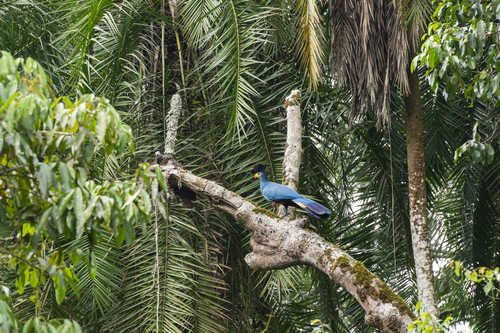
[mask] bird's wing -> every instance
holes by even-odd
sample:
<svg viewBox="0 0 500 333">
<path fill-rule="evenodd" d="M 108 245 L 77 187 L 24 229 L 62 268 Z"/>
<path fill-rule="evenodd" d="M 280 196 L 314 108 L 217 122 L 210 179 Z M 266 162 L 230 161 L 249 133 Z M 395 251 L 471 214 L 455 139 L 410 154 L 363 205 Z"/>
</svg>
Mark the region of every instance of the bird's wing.
<svg viewBox="0 0 500 333">
<path fill-rule="evenodd" d="M 272 182 L 268 182 L 262 189 L 262 193 L 265 198 L 271 201 L 278 201 L 282 200 L 293 199 L 301 197 L 298 193 L 289 187 L 284 185 Z"/>
</svg>

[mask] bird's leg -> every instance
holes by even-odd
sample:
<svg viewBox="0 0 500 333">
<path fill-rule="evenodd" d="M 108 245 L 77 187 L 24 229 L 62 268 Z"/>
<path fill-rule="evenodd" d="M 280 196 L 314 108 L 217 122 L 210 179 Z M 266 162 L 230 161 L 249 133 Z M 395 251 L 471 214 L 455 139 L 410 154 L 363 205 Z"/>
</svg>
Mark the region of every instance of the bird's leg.
<svg viewBox="0 0 500 333">
<path fill-rule="evenodd" d="M 273 213 L 276 213 L 276 208 L 277 206 L 276 201 L 272 201 L 273 211 Z"/>
<path fill-rule="evenodd" d="M 289 216 L 288 215 L 288 207 L 289 206 L 285 205 L 285 213 L 283 217 Z"/>
</svg>

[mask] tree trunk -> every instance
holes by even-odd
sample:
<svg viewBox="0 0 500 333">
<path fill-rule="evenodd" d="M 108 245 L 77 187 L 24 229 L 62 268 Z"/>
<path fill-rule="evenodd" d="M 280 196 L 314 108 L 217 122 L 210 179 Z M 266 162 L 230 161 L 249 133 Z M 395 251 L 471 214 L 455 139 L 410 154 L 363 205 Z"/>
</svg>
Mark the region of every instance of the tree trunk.
<svg viewBox="0 0 500 333">
<path fill-rule="evenodd" d="M 424 154 L 423 114 L 418 77 L 416 73 L 409 74 L 410 92 L 405 99 L 407 118 L 407 152 L 410 218 L 413 252 L 414 257 L 418 292 L 418 297 L 425 311 L 437 316 L 438 314 L 435 297 L 431 256 L 430 249 L 429 233 L 427 223 L 426 190 L 426 184 Z"/>
</svg>

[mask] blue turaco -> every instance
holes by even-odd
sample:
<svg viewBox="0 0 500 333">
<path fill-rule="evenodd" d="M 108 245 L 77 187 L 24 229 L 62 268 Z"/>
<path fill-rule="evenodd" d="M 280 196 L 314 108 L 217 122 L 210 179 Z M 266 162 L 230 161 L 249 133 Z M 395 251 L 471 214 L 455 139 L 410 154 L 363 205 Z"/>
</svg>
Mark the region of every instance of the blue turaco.
<svg viewBox="0 0 500 333">
<path fill-rule="evenodd" d="M 264 197 L 268 201 L 272 201 L 274 207 L 278 203 L 283 204 L 288 210 L 288 206 L 294 206 L 305 210 L 311 217 L 318 218 L 327 217 L 331 214 L 331 210 L 316 202 L 307 198 L 305 198 L 288 186 L 269 181 L 266 176 L 264 166 L 259 164 L 254 167 L 253 172 L 255 179 L 260 179 L 260 190 Z"/>
</svg>

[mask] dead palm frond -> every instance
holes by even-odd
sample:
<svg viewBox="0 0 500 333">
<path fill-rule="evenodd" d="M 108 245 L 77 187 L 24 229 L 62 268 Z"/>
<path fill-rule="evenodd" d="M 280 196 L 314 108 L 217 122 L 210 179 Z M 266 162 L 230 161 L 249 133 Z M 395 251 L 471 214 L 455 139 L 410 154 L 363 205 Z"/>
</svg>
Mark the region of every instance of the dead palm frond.
<svg viewBox="0 0 500 333">
<path fill-rule="evenodd" d="M 419 37 L 424 28 L 430 6 L 428 0 L 397 0 L 393 1 L 377 0 L 362 1 L 344 0 L 330 0 L 330 34 L 331 50 L 330 65 L 335 78 L 341 84 L 351 89 L 352 96 L 351 113 L 352 120 L 370 109 L 376 110 L 378 126 L 390 124 L 389 102 L 390 98 L 390 87 L 394 82 L 404 95 L 409 93 L 408 71 L 410 62 L 418 44 Z"/>
</svg>

